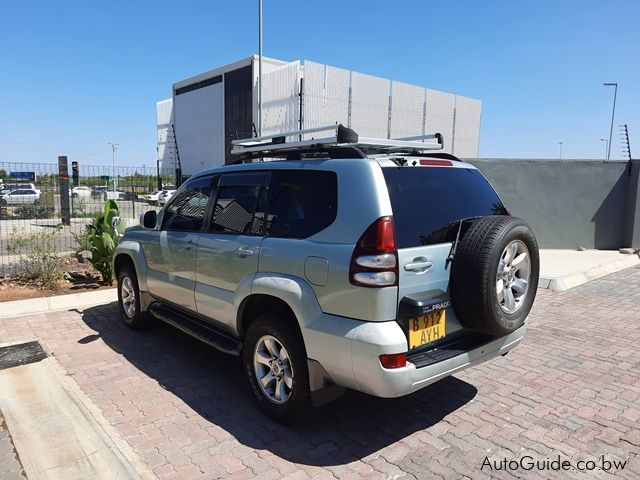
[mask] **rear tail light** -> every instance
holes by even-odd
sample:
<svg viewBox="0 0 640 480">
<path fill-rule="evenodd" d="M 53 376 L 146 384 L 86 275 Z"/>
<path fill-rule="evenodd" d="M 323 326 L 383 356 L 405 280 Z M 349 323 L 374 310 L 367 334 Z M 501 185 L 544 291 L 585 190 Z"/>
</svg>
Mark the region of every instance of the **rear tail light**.
<svg viewBox="0 0 640 480">
<path fill-rule="evenodd" d="M 379 359 L 381 364 L 385 368 L 390 369 L 401 368 L 406 366 L 407 360 L 407 352 L 403 353 L 393 354 L 388 354 L 380 355 Z"/>
<path fill-rule="evenodd" d="M 356 244 L 351 260 L 350 269 L 350 282 L 355 285 L 369 287 L 397 286 L 398 282 L 398 262 L 393 221 L 392 216 L 385 216 L 378 219 L 367 228 Z"/>
</svg>

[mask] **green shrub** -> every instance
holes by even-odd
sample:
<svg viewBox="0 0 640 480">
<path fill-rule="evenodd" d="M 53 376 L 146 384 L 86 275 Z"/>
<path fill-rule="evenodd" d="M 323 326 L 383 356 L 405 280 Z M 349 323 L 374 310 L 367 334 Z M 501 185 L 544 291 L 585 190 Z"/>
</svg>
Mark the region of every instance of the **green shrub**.
<svg viewBox="0 0 640 480">
<path fill-rule="evenodd" d="M 43 205 L 25 205 L 15 208 L 13 214 L 13 219 L 48 219 L 54 217 L 54 208 Z"/>
<path fill-rule="evenodd" d="M 76 244 L 75 249 L 76 254 L 83 251 L 91 251 L 92 247 L 92 239 L 90 229 L 90 225 L 85 225 L 83 229 L 79 232 L 71 232 Z"/>
<path fill-rule="evenodd" d="M 7 246 L 8 251 L 19 256 L 19 263 L 16 276 L 20 281 L 40 288 L 55 289 L 59 287 L 64 275 L 64 260 L 57 255 L 57 248 L 56 241 L 60 234 L 58 230 L 43 229 L 32 233 L 20 232 L 14 227 Z"/>
<path fill-rule="evenodd" d="M 112 284 L 113 280 L 112 262 L 114 252 L 118 242 L 119 235 L 124 231 L 125 225 L 121 221 L 118 206 L 114 200 L 107 200 L 105 203 L 104 213 L 91 224 L 87 226 L 91 244 L 90 250 L 92 254 L 91 262 L 95 269 L 99 271 L 103 278 L 103 282 L 108 285 Z"/>
</svg>

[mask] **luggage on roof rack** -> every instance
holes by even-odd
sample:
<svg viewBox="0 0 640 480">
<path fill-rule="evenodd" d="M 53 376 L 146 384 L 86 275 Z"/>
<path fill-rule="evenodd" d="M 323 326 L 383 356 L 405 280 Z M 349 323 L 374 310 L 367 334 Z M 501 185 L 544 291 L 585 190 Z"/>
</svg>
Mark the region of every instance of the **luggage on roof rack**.
<svg viewBox="0 0 640 480">
<path fill-rule="evenodd" d="M 413 155 L 443 148 L 443 139 L 440 133 L 429 135 L 412 137 L 401 139 L 382 139 L 361 137 L 352 129 L 339 124 L 245 139 L 233 140 L 231 153 L 239 156 L 239 161 L 255 158 L 267 157 L 272 158 L 300 159 L 305 158 L 346 158 L 355 157 L 363 158 L 376 155 Z M 318 138 L 303 140 L 301 136 L 324 133 Z M 298 137 L 298 140 L 287 142 L 287 137 Z"/>
</svg>

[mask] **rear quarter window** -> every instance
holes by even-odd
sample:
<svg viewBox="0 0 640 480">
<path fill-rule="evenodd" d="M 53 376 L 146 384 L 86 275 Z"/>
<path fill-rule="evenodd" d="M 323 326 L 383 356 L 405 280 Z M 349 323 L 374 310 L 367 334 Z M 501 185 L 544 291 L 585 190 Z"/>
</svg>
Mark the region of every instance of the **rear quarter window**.
<svg viewBox="0 0 640 480">
<path fill-rule="evenodd" d="M 466 217 L 493 215 L 506 215 L 507 211 L 496 192 L 478 170 L 461 168 L 421 167 L 384 167 L 383 171 L 392 207 L 398 248 L 406 248 L 454 241 L 458 221 Z"/>
<path fill-rule="evenodd" d="M 337 177 L 334 172 L 314 170 L 297 171 L 291 170 L 273 170 L 271 180 L 269 205 L 268 209 L 267 236 L 283 238 L 307 238 L 325 229 L 335 221 L 337 210 Z"/>
</svg>

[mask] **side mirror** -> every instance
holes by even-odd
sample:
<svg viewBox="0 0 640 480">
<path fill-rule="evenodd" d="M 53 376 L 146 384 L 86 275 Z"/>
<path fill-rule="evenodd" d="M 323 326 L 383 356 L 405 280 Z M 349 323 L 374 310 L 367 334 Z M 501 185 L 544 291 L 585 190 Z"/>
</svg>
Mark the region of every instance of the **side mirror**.
<svg viewBox="0 0 640 480">
<path fill-rule="evenodd" d="M 157 214 L 155 210 L 149 210 L 140 215 L 140 224 L 145 228 L 149 229 L 153 229 L 156 227 L 157 219 Z"/>
</svg>

